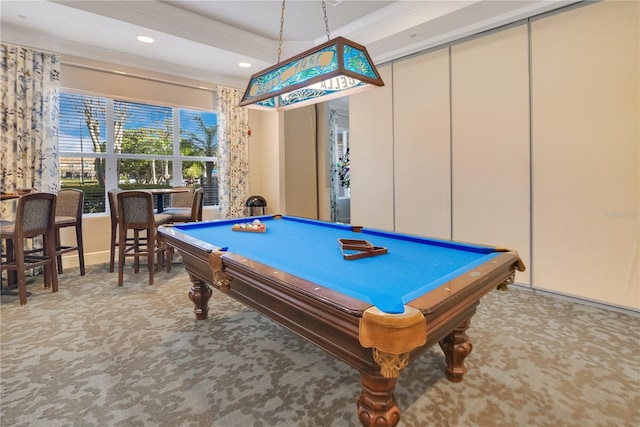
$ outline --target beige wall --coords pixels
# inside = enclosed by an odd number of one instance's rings
[[[173,81],[163,80],[169,76],[155,75],[146,77],[133,70],[127,70],[130,74],[119,74],[109,71],[109,64],[85,60],[85,65],[79,64],[80,58],[71,58],[66,55],[62,57],[60,78],[62,88],[79,91],[83,93],[141,102],[156,103],[169,106],[208,110],[216,110],[214,89],[204,89],[207,84],[203,82],[172,78]],[[69,64],[70,58],[75,63]],[[93,68],[99,66],[105,69]]]
[[[532,52],[533,195],[534,282],[536,286],[566,294],[579,294],[591,299],[636,308],[640,307],[639,253],[640,225],[639,125],[640,121],[639,96],[640,91],[638,2],[604,2],[532,22]]]
[[[516,279],[535,288],[635,310],[640,309],[640,178],[639,23],[639,2],[603,2],[591,4],[550,15],[475,38],[382,67],[386,88],[355,95],[350,98],[352,183],[352,223],[387,229],[455,239],[508,247],[519,251],[529,270]]]
[[[109,262],[110,240],[110,217],[107,215],[97,215],[83,216],[83,243],[85,259],[85,265],[99,264]],[[75,245],[75,230],[71,227],[61,229],[61,240],[63,244]],[[78,267],[78,257],[77,252],[72,252],[67,254],[63,255],[63,268]]]

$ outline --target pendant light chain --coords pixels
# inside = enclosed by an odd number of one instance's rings
[[[285,10],[285,4],[286,0],[283,0],[282,3],[281,12],[280,31],[279,36],[278,51],[278,55],[277,62],[279,63],[281,60],[282,47],[283,37],[284,24]],[[326,35],[328,42],[330,39],[330,33],[327,14],[326,5],[325,0],[322,0],[322,6],[324,18]]]
[[[326,5],[324,0],[322,0],[322,6],[324,17],[324,19],[326,30],[327,39],[329,42],[330,38],[330,34],[328,20],[327,16]]]
[[[281,59],[282,46],[283,36],[284,23],[285,9],[285,0],[282,1],[281,16],[280,31],[279,36],[278,55],[277,62],[279,63]]]

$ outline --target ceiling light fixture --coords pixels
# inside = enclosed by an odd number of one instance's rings
[[[251,64],[247,62],[239,62],[238,65],[239,67],[244,68],[250,68],[251,66]]]
[[[144,43],[154,43],[154,39],[150,37],[146,36],[137,36],[137,40]]]
[[[360,91],[379,86],[385,86],[365,47],[342,37],[330,38],[325,1],[322,1],[326,31],[328,41],[282,62],[280,61],[284,23],[285,0],[283,0],[278,53],[278,63],[252,76],[239,106],[276,111],[280,111],[299,107],[350,95]]]

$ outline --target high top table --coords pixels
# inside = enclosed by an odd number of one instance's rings
[[[20,197],[20,195],[16,193],[0,193],[0,200],[7,200],[16,199]]]

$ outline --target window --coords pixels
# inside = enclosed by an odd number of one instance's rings
[[[218,205],[217,157],[217,117],[215,113],[110,99],[66,92],[60,92],[59,144],[61,188],[79,188],[85,192],[85,213],[107,212],[106,193],[111,188],[133,189],[156,188],[185,185],[204,188],[204,205]]]

